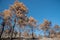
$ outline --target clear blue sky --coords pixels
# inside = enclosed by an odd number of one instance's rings
[[[55,24],[56,24],[60,25],[60,0],[19,0],[19,1],[24,3],[29,10],[29,14],[27,15],[32,16],[37,20],[38,20],[39,23],[42,23],[44,18],[50,21],[52,21],[53,26]],[[13,4],[15,0],[0,0],[0,11],[1,13],[4,9],[8,9],[9,7],[9,5]]]

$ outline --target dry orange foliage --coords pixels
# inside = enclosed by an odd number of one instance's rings
[[[4,10],[4,19],[12,16],[11,11],[9,10]]]

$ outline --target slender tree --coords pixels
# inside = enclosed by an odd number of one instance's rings
[[[41,24],[40,25],[40,30],[41,28],[44,32],[44,36],[46,37],[46,32],[49,31],[49,30],[51,26],[51,22],[49,22],[49,21],[45,19],[43,23]]]

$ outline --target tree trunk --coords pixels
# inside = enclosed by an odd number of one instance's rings
[[[2,31],[0,35],[0,40],[2,35],[3,34],[4,28],[5,23],[3,21],[2,27],[3,25]]]

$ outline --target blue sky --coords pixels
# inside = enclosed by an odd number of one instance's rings
[[[38,20],[39,23],[42,23],[44,19],[46,19],[50,21],[52,21],[53,26],[55,24],[56,24],[60,25],[60,0],[19,0],[19,1],[24,3],[28,9],[29,11],[28,16],[32,16],[33,17],[37,20]],[[13,4],[15,0],[0,0],[0,11],[1,13],[4,9],[8,9],[10,4],[11,6]]]
[[[35,18],[38,22],[39,23],[41,24],[42,23],[44,19],[46,19],[52,22],[53,25],[57,24],[60,25],[60,0],[19,0],[19,1],[24,3],[28,9],[29,13],[28,12],[28,16],[31,16]],[[13,4],[15,0],[0,0],[0,12],[3,12],[3,10],[8,9],[10,5],[12,5]],[[41,34],[43,35],[43,32],[41,30],[40,33]],[[36,31],[35,33],[39,34],[37,30]]]

